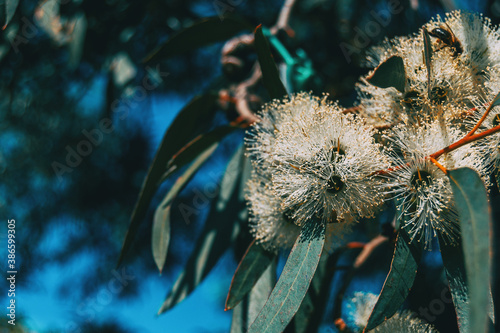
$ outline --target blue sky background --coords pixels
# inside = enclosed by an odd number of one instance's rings
[[[106,291],[101,289],[93,295],[72,294],[62,299],[58,293],[65,283],[81,283],[81,274],[99,265],[99,254],[97,248],[95,252],[78,254],[68,265],[50,264],[33,273],[27,286],[19,286],[16,295],[19,313],[25,316],[29,328],[35,332],[47,332],[51,330],[59,330],[71,332],[71,323],[81,315],[75,310],[80,308],[83,317],[88,316],[88,311],[95,309],[97,319],[103,322],[111,318],[136,332],[224,332],[229,329],[231,313],[223,311],[225,298],[232,275],[237,265],[230,254],[226,254],[199,288],[186,300],[167,313],[155,316],[174,280],[181,271],[181,267],[177,265],[177,271],[161,276],[148,276],[140,273],[140,268],[125,267],[140,279],[138,296],[126,300],[114,295],[110,300]],[[156,149],[165,131],[177,113],[189,100],[190,96],[183,97],[176,95],[158,96],[153,94],[148,100],[141,103],[120,126],[126,127],[132,124],[142,124],[151,135],[152,147]],[[43,251],[50,252],[64,251],[65,247],[70,246],[65,240],[73,233],[79,233],[81,224],[86,221],[66,220],[72,217],[55,222],[52,230],[38,247]],[[104,97],[100,95],[102,82],[97,80],[95,87],[83,102],[87,110],[99,109]],[[223,171],[223,158],[210,165]],[[203,182],[203,175],[193,178],[192,187]],[[150,120],[144,122],[144,113],[150,113]],[[150,154],[151,160],[156,150],[152,150]],[[18,223],[17,228],[22,228],[22,223]],[[103,308],[99,304],[107,304]],[[114,277],[110,274],[110,281]]]

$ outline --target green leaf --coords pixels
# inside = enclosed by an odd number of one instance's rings
[[[119,266],[124,258],[124,256],[129,249],[140,225],[146,214],[150,203],[160,183],[160,179],[166,170],[167,163],[175,153],[179,151],[190,139],[197,126],[198,121],[213,113],[215,102],[218,96],[214,94],[207,94],[196,97],[180,111],[166,132],[158,149],[144,181],[137,201],[133,210],[129,226],[118,261],[117,266]]]
[[[378,66],[375,69],[371,76],[367,77],[367,81],[371,84],[381,88],[395,87],[399,91],[403,93],[405,92],[406,77],[403,59],[399,56],[392,56],[386,60]]]
[[[344,253],[345,248],[340,248],[330,255],[323,255],[319,263],[316,271],[306,295],[303,300],[300,307],[295,316],[293,321],[294,325],[294,333],[301,333],[318,332],[326,307],[330,293],[330,287],[335,271],[336,264],[341,254]]]
[[[428,93],[429,99],[431,95],[431,91],[432,65],[432,51],[433,51],[431,42],[429,34],[427,30],[423,29],[424,53],[424,61],[426,66],[427,72],[427,87]]]
[[[69,57],[68,66],[72,69],[76,68],[79,64],[82,56],[87,28],[87,22],[85,14],[81,12],[77,14],[73,20],[74,27],[71,35],[71,39],[69,43]]]
[[[184,270],[178,278],[161,307],[158,314],[164,313],[187,297],[203,280],[215,265],[224,252],[229,248],[236,238],[240,228],[240,224],[246,221],[245,207],[245,202],[239,196],[239,180],[244,159],[244,149],[242,146],[232,158],[227,167],[221,183],[218,196],[212,203],[209,215],[194,250],[190,256]],[[195,209],[190,207],[191,211]]]
[[[241,300],[244,296],[245,297],[274,259],[276,255],[266,250],[258,244],[256,244],[254,239],[248,248],[237,268],[233,277],[226,302],[225,311],[234,308]]]
[[[173,36],[143,59],[143,63],[149,63],[158,62],[167,58],[187,52],[205,46],[221,41],[226,41],[240,32],[246,30],[252,31],[252,26],[240,17],[233,15],[226,15],[222,21],[219,17],[214,17],[204,18],[196,22],[192,25],[182,30]]]
[[[185,186],[204,163],[213,153],[218,146],[218,143],[214,143],[196,158],[195,160],[176,181],[156,210],[154,216],[152,232],[152,251],[155,262],[161,274],[163,268],[165,263],[170,237],[170,212],[173,201],[177,195]]]
[[[469,168],[462,168],[454,170],[449,170],[449,176],[456,205],[459,215],[463,248],[465,256],[465,262],[470,301],[470,331],[475,332],[485,332],[487,323],[488,312],[484,310],[489,307],[489,284],[491,271],[490,264],[490,227],[492,224],[486,189],[484,184],[477,172]]]
[[[404,228],[401,228],[398,235],[393,259],[390,270],[383,287],[380,295],[368,321],[365,331],[373,329],[382,323],[385,319],[393,316],[398,310],[405,300],[413,284],[422,253],[422,243],[416,241],[410,242],[410,238]]]
[[[4,0],[0,5],[0,15],[2,27],[2,30],[6,30],[5,29],[10,21],[13,17],[18,6],[19,0]]]
[[[491,101],[492,105],[491,107],[497,106],[500,105],[500,92],[499,92],[492,101],[492,103]]]
[[[282,99],[288,94],[280,78],[279,73],[273,58],[268,41],[267,40],[262,31],[261,24],[255,30],[255,46],[258,57],[258,59],[262,72],[263,82],[269,94],[272,99]]]
[[[166,179],[170,175],[177,170],[190,162],[202,152],[212,145],[221,141],[226,135],[239,128],[240,127],[228,126],[221,126],[207,133],[200,135],[187,144],[177,152],[167,164],[166,168],[167,170],[160,182]]]
[[[438,233],[438,237],[442,259],[454,305],[457,314],[460,331],[461,333],[471,332],[469,329],[469,303],[466,272],[465,268],[464,257],[461,241],[455,246],[447,244],[440,233]]]
[[[315,272],[320,259],[325,239],[324,233],[325,229],[324,225],[318,223],[314,231],[303,229],[292,249],[280,277],[269,298],[260,313],[250,327],[247,333],[282,332],[291,320],[299,308],[303,299],[305,296]]]
[[[276,260],[273,260],[258,280],[254,287],[252,289],[234,309],[233,312],[231,326],[231,333],[247,333],[250,325],[255,319],[267,300],[271,292],[273,287],[276,283]]]

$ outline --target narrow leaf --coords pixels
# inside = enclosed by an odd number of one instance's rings
[[[438,237],[442,259],[454,305],[458,320],[460,332],[464,333],[471,332],[469,329],[469,303],[466,272],[461,240],[459,244],[451,245],[447,244],[440,233],[438,233]],[[486,307],[482,309],[485,311]]]
[[[487,322],[488,312],[484,310],[489,308],[489,284],[491,271],[490,264],[490,227],[492,223],[485,186],[479,175],[474,170],[467,168],[461,168],[454,170],[450,170],[449,175],[455,201],[459,215],[462,239],[463,249],[465,260],[470,301],[470,330],[474,332],[485,332]]]
[[[284,330],[299,308],[303,299],[305,296],[315,272],[320,259],[324,243],[324,225],[318,224],[315,231],[314,229],[310,234],[310,230],[302,230],[301,234],[295,243],[291,251],[280,277],[269,298],[260,313],[250,327],[248,333],[282,332]]]
[[[229,163],[221,183],[218,197],[212,202],[209,215],[194,250],[190,256],[184,270],[178,278],[169,294],[159,310],[158,314],[164,313],[187,297],[203,280],[206,277],[222,255],[231,245],[234,241],[240,229],[240,225],[246,218],[245,214],[240,214],[245,208],[245,202],[239,196],[239,179],[241,175],[241,169],[244,159],[244,150],[242,146],[235,154]]]
[[[1,3],[0,6],[4,8],[0,9],[2,26],[2,30],[6,30],[5,29],[10,21],[13,17],[18,6],[19,2],[19,0],[4,0],[2,5]]]
[[[428,31],[425,29],[423,29],[424,53],[424,62],[426,66],[427,72],[427,87],[428,93],[429,99],[431,95],[431,91],[432,65],[432,47],[430,37]]]
[[[158,62],[167,58],[187,52],[220,41],[225,41],[242,31],[252,29],[251,25],[241,18],[233,15],[226,15],[222,21],[219,17],[214,17],[204,18],[196,22],[192,25],[182,30],[173,36],[143,59],[143,63],[149,63]]]
[[[393,87],[399,91],[404,93],[406,81],[406,77],[403,59],[399,56],[392,56],[376,67],[372,75],[367,78],[368,82],[378,87],[383,88]]]
[[[156,210],[154,216],[152,232],[152,251],[155,262],[161,274],[166,259],[169,241],[170,239],[170,212],[173,201],[177,195],[185,186],[204,163],[213,153],[216,149],[219,143],[215,143],[198,156],[195,160],[176,181]]]
[[[233,312],[231,326],[231,333],[247,333],[250,325],[255,319],[267,300],[276,282],[276,260],[272,260],[271,264],[267,268],[258,280],[254,287],[252,289],[234,309]]]
[[[340,248],[330,255],[323,255],[319,263],[316,271],[306,295],[303,300],[301,305],[295,316],[293,321],[294,325],[294,333],[301,333],[318,332],[319,327],[320,327],[330,294],[330,288],[335,271],[337,261],[342,253],[344,253],[345,248]]]
[[[277,255],[265,250],[260,244],[256,244],[254,239],[250,245],[239,264],[233,277],[228,295],[227,297],[225,311],[234,308],[252,288]]]
[[[410,243],[410,238],[404,228],[401,228],[398,235],[394,255],[392,261],[390,270],[383,287],[380,295],[368,321],[365,331],[373,329],[382,323],[386,319],[392,317],[398,310],[405,300],[413,284],[417,271],[418,265],[420,261],[422,252],[422,243],[414,241]]]
[[[193,132],[197,127],[197,122],[213,112],[213,107],[216,100],[217,96],[212,94],[207,94],[196,97],[180,111],[166,132],[158,149],[144,181],[132,214],[129,227],[127,231],[118,262],[117,267],[121,264],[125,254],[129,249],[140,225],[146,214],[151,200],[156,192],[160,180],[165,171],[167,163],[177,151],[183,147],[191,138]]]
[[[69,45],[69,51],[70,55],[68,63],[68,66],[73,69],[79,65],[82,55],[84,46],[86,31],[87,33],[87,22],[86,17],[84,13],[80,13],[75,16],[73,23],[73,30],[71,35],[71,39]]]
[[[281,99],[288,94],[280,78],[279,73],[273,58],[268,41],[267,40],[262,31],[261,24],[255,30],[255,46],[258,57],[258,59],[262,72],[263,82],[269,94],[272,99]]]
[[[163,180],[176,170],[189,163],[200,154],[200,152],[205,150],[212,145],[219,142],[227,135],[239,127],[229,126],[221,126],[207,133],[200,135],[191,141],[178,151],[167,164],[166,169],[167,169],[166,174],[162,175],[162,180]]]

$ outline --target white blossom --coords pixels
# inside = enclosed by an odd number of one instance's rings
[[[474,76],[478,83],[483,82],[481,76],[488,67],[500,64],[500,36],[497,27],[493,26],[490,19],[485,17],[481,14],[462,11],[453,11],[446,14],[444,18],[438,15],[423,27],[431,31],[438,28],[452,33],[451,36],[457,43],[456,47],[448,45],[441,40],[435,42],[441,49],[447,49],[456,54],[457,47],[460,52],[454,56],[470,70],[470,74]]]
[[[272,192],[270,179],[253,171],[251,178],[247,181],[246,197],[250,215],[249,222],[250,230],[257,243],[261,245],[267,250],[273,252],[280,250],[287,250],[291,249],[300,233],[301,228],[292,222],[288,212],[282,210],[279,198]],[[352,223],[331,223],[326,226],[325,244],[323,248],[327,251],[331,251],[343,244],[344,237],[351,229]]]
[[[490,76],[490,67],[500,62],[498,33],[496,29],[492,29],[490,21],[479,15],[456,11],[446,15],[446,20],[442,20],[439,16],[423,26],[419,33],[411,36],[397,37],[371,49],[367,58],[369,66],[375,67],[392,56],[399,56],[403,59],[406,78],[405,92],[400,92],[393,88],[380,88],[370,84],[367,80],[371,72],[357,84],[360,106],[368,120],[377,125],[384,126],[405,123],[427,122],[441,116],[451,121],[461,117],[465,111],[481,105],[488,96],[484,86]],[[424,58],[423,28],[430,33],[432,53],[430,64],[430,72],[428,73]],[[437,37],[443,35],[449,37],[445,42]]]
[[[469,149],[474,150],[478,153],[481,158],[485,173],[496,172],[500,166],[500,133],[498,132],[494,134],[473,142],[469,147]],[[500,125],[500,107],[497,106],[492,109],[482,123],[480,127],[476,130],[475,134],[478,134],[484,131],[489,130],[499,125]],[[477,108],[472,117],[464,122],[466,126],[467,131],[470,131],[478,122],[482,118],[487,108],[487,104],[483,107]]]
[[[393,316],[385,321],[370,332],[375,333],[396,333],[394,332],[403,333],[439,333],[432,325],[417,317],[415,313],[407,310],[407,311],[398,312]]]
[[[274,195],[270,187],[270,180],[254,172],[247,184],[247,192],[246,196],[248,204],[250,216],[249,221],[250,230],[256,241],[269,251],[275,251],[279,249],[290,249],[293,245],[300,233],[300,228],[291,221],[286,212],[281,209],[280,202],[278,198]]]
[[[358,291],[349,299],[346,305],[346,309],[348,314],[348,323],[355,329],[361,331],[365,328],[368,323],[369,318],[374,307],[378,299],[378,296],[372,293],[366,292],[360,292]]]
[[[433,326],[419,318],[412,312],[408,310],[397,312],[390,318],[386,320],[381,324],[369,332],[378,333],[422,333],[420,332],[434,333],[438,332]],[[378,299],[378,296],[372,293],[364,292],[355,292],[352,298],[350,298],[346,306],[349,316],[349,324],[355,332],[362,332],[368,323],[368,321]]]
[[[264,109],[261,122],[253,126],[246,140],[251,160],[258,171],[271,176],[270,188],[280,200],[281,210],[286,211],[295,224],[301,226],[314,219],[324,223],[351,220],[357,217],[373,216],[377,208],[383,201],[382,194],[375,188],[380,180],[370,175],[388,166],[388,162],[373,139],[374,129],[351,115],[344,114],[339,106],[326,102],[326,96],[322,99],[304,93],[295,95],[281,103],[275,102]]]
[[[326,222],[334,222],[352,218],[373,216],[383,201],[383,196],[377,189],[380,180],[372,176],[374,172],[386,168],[388,163],[379,146],[373,139],[374,129],[366,124],[360,119],[356,119],[351,115],[344,114],[339,106],[328,104],[325,100],[311,99],[310,103],[315,105],[312,112],[300,112],[277,133],[272,159],[272,188],[282,200],[282,208],[289,211],[294,222],[298,225],[303,225],[314,217]]]
[[[318,99],[311,96],[305,93],[301,93],[291,97],[292,98],[281,101],[276,100],[265,105],[260,114],[260,121],[254,123],[252,127],[248,130],[245,138],[245,142],[247,147],[247,154],[253,163],[254,167],[260,170],[267,169],[273,158],[273,150],[277,134],[281,131],[282,127],[286,125],[301,114],[306,114],[313,113],[315,108],[319,106]]]
[[[426,248],[430,248],[432,239],[438,231],[444,236],[444,240],[454,245],[459,233],[459,221],[448,176],[441,170],[427,157],[461,138],[464,134],[459,130],[452,127],[443,127],[438,120],[433,123],[418,127],[397,126],[387,138],[392,144],[392,149],[390,153],[393,163],[392,169],[384,175],[388,180],[383,186],[388,196],[397,199],[399,219],[403,222],[402,227],[407,229],[412,240],[423,241]],[[477,150],[473,150],[468,147],[462,147],[440,157],[438,162],[448,169],[467,167],[474,169],[486,180],[486,171]]]

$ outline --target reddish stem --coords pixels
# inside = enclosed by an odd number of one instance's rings
[[[490,104],[485,112],[481,118],[478,122],[474,127],[465,137],[471,137],[480,126],[486,118],[490,112],[493,107],[494,102],[490,103]]]
[[[426,157],[437,166],[446,174],[446,169],[436,161],[442,155],[450,152],[474,141],[476,141],[493,134],[500,132],[500,125],[499,125],[475,135],[468,136],[470,135],[468,134],[463,138],[452,144]],[[404,166],[404,165],[401,165],[386,169],[374,172],[369,176],[387,174],[394,171],[398,170]],[[407,162],[405,165],[409,165]]]
[[[447,169],[443,166],[435,159],[431,157],[430,158],[431,162],[437,166],[443,173],[447,175],[448,174]]]
[[[474,135],[467,135],[463,138],[456,142],[440,150],[429,156],[429,158],[433,158],[436,159],[440,157],[442,155],[446,153],[450,152],[463,146],[474,141],[481,139],[487,136],[491,135],[500,131],[500,125],[497,126],[490,129]]]

